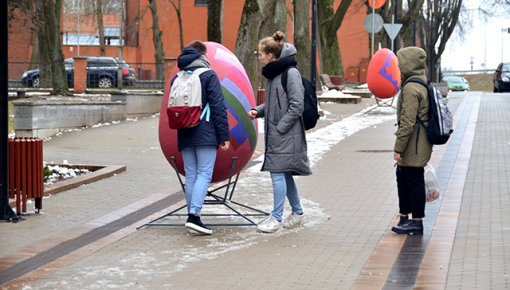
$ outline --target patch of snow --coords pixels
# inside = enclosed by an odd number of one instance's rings
[[[156,277],[163,282],[160,286],[164,288],[171,288],[171,276],[175,273],[184,269],[193,263],[205,260],[215,259],[227,253],[250,247],[262,242],[267,242],[290,233],[295,233],[321,224],[327,221],[330,217],[319,204],[307,198],[301,198],[302,204],[305,214],[305,226],[292,229],[282,229],[273,234],[258,233],[254,227],[213,227],[213,236],[192,236],[182,231],[183,237],[178,239],[178,247],[163,247],[156,243],[150,244],[151,237],[161,237],[168,234],[167,229],[163,230],[159,227],[148,228],[133,234],[133,239],[146,238],[149,244],[143,250],[138,248],[114,262],[99,265],[94,261],[98,257],[91,256],[85,264],[70,270],[71,275],[66,276],[58,281],[48,281],[41,287],[46,288],[105,289],[103,288],[122,289],[148,286],[142,281],[150,281],[149,277]],[[314,166],[339,142],[361,130],[376,126],[386,121],[395,120],[395,113],[393,109],[379,108],[373,106],[327,126],[307,133],[308,151],[311,166]],[[236,186],[236,191],[233,196],[233,201],[267,212],[271,212],[273,205],[272,185],[270,175],[266,172],[260,171],[264,155],[253,160],[257,163],[245,170]],[[221,205],[210,205],[204,207],[202,211],[203,220],[205,224],[212,221],[229,223],[236,222],[245,222],[239,217],[222,216],[211,218],[205,214],[232,214],[229,209]],[[164,218],[161,222],[166,222],[170,220],[184,223],[185,218],[172,216]],[[230,203],[230,205],[244,213],[248,210]],[[286,202],[284,213],[286,217],[291,211]],[[249,217],[257,223],[263,216],[255,217]],[[263,121],[259,119],[259,128],[263,128]],[[214,193],[222,197],[226,191]],[[185,239],[194,239],[189,244]],[[301,196],[308,196],[305,192]],[[329,111],[324,113],[329,116]]]

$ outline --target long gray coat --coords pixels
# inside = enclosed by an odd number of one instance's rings
[[[265,90],[265,102],[255,108],[258,112],[257,117],[265,117],[265,156],[261,171],[280,172],[292,172],[293,175],[311,175],[307,153],[307,145],[304,127],[301,116],[304,108],[304,89],[299,71],[295,68],[290,68],[287,74],[287,94],[284,89],[281,81],[282,73],[268,80]],[[280,58],[297,54],[295,48],[291,45],[286,43],[281,53]]]

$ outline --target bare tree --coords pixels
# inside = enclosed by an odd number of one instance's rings
[[[258,42],[261,38],[272,35],[277,30],[284,29],[286,17],[286,13],[277,17],[275,16],[276,7],[285,3],[285,1],[279,0],[254,0],[250,1],[245,1],[238,34],[236,42],[235,54],[245,68],[254,90],[261,86],[262,79],[260,72],[261,67],[255,54],[258,48]]]
[[[52,94],[59,95],[65,95],[69,94],[67,86],[67,78],[64,66],[64,57],[61,48],[60,23],[62,7],[62,0],[42,0],[36,2],[36,13],[35,22],[38,29],[39,52],[40,58],[40,70],[41,84],[48,86],[51,84],[53,88]]]
[[[339,75],[343,75],[343,66],[338,41],[337,32],[340,27],[348,9],[352,2],[352,0],[342,0],[335,12],[333,6],[333,0],[318,0],[318,11],[317,11],[319,31],[319,36],[321,55],[321,70],[328,74]]]
[[[310,30],[309,20],[310,18],[310,0],[294,0],[294,43],[298,53],[297,54],[298,65],[302,74],[307,76],[310,73],[311,69],[310,55],[311,51]]]
[[[401,1],[388,0],[385,4],[377,13],[382,16],[384,23],[391,23],[393,19],[395,21],[393,22],[402,24],[402,27],[396,38],[397,39],[397,43],[395,50],[400,46],[404,46],[417,45],[417,31],[422,25],[423,20],[421,16],[424,3],[425,0],[399,0]],[[381,43],[382,47],[388,48],[391,47],[390,39],[385,31],[381,30],[376,36],[376,43]],[[395,15],[395,7],[397,11],[397,15]]]
[[[96,6],[96,14],[98,26],[99,42],[100,50],[100,54],[101,56],[105,56],[105,39],[104,30],[103,17],[102,0],[96,0],[95,4]]]
[[[183,26],[181,12],[181,0],[168,0],[173,7],[176,13],[178,21],[179,31],[180,48],[181,50],[184,48],[183,33]],[[177,1],[177,4],[174,2]]]
[[[208,0],[208,23],[207,28],[208,40],[213,42],[222,43],[223,25],[223,7],[224,3],[223,0]]]
[[[423,12],[424,24],[422,28],[424,32],[424,42],[427,53],[428,66],[429,70],[429,77],[430,81],[438,81],[440,74],[440,58],[445,49],[446,45],[456,26],[462,6],[462,0],[449,0],[445,1],[435,0],[427,0],[425,9]]]
[[[155,50],[156,72],[156,80],[164,80],[164,51],[162,39],[162,33],[160,29],[158,17],[158,12],[157,7],[156,0],[149,0],[149,5],[152,15],[152,21],[153,39]]]
[[[482,1],[478,1],[478,5],[477,10],[478,10],[483,14],[488,17],[500,14],[504,15],[510,13],[510,0],[480,0]]]
[[[397,23],[403,24],[402,28],[398,36],[400,44],[405,46],[414,45],[424,48],[427,52],[427,65],[429,69],[428,77],[432,81],[437,81],[440,77],[440,59],[448,41],[457,27],[462,37],[464,25],[459,25],[460,13],[462,10],[462,0],[407,0],[406,2],[402,1],[388,1],[381,10],[381,14],[386,23],[391,21],[394,14],[395,2],[397,2]],[[377,38],[384,47],[391,47],[390,40],[385,32],[379,32]]]
[[[267,25],[267,29],[269,29],[269,33],[266,35],[271,35],[277,30],[281,31],[282,32],[286,35],[287,29],[286,31],[287,25],[287,10],[286,1],[284,0],[275,0],[274,7],[273,17],[274,21],[273,23]]]

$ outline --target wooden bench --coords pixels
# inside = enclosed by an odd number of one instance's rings
[[[331,80],[330,76],[327,74],[320,74],[321,83],[327,88],[330,90],[336,90],[340,91],[344,89],[345,87],[342,85],[335,85]]]

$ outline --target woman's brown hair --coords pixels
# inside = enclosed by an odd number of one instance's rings
[[[283,40],[284,38],[284,34],[280,31],[276,31],[272,36],[266,37],[260,40],[259,45],[260,46],[262,46],[262,50],[267,54],[271,53],[277,58],[279,58],[284,44]]]

